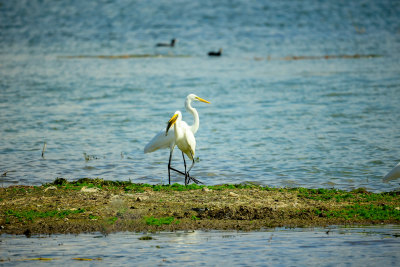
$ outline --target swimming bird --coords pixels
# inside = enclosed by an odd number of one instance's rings
[[[212,51],[207,54],[210,56],[221,56],[222,52],[222,48],[220,48],[218,52],[216,52]]]
[[[400,163],[398,163],[388,174],[387,173],[383,179],[384,182],[388,182],[392,180],[394,180],[398,178],[400,178]]]
[[[176,145],[175,138],[174,130],[171,129],[166,133],[165,129],[163,129],[151,139],[151,141],[146,145],[144,149],[144,153],[150,153],[160,149],[168,148],[170,149],[170,153],[168,165],[168,170],[169,184],[171,183],[170,174],[171,169],[181,174],[186,176],[186,174],[172,167],[171,166],[171,162],[174,149]],[[194,94],[190,94],[186,97],[185,106],[186,110],[193,115],[194,119],[193,125],[189,126],[191,131],[192,131],[193,135],[198,131],[199,127],[199,116],[197,110],[191,106],[192,101],[198,101],[210,104],[210,102],[201,98]],[[188,179],[198,183],[199,181],[192,177],[188,175]],[[184,160],[185,169],[186,168],[186,164],[183,153],[182,151],[182,156]]]
[[[159,47],[174,47],[175,45],[176,39],[172,39],[170,43],[157,43],[156,46]]]
[[[196,141],[193,133],[191,127],[188,126],[186,122],[182,120],[182,115],[180,111],[176,111],[175,113],[168,122],[165,135],[167,135],[170,128],[174,125],[174,131],[175,143],[178,147],[184,154],[182,155],[185,162],[184,155],[185,153],[188,158],[192,160],[192,164],[188,170],[186,170],[186,162],[185,165],[185,185],[187,185],[189,181],[188,176],[190,171],[195,164],[194,157],[195,153]]]

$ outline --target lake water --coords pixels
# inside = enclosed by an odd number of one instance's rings
[[[317,187],[348,189],[363,187],[373,191],[388,191],[399,185],[397,181],[385,185],[380,179],[400,160],[400,5],[394,1],[254,1],[153,1],[4,1],[0,7],[0,134],[0,171],[7,174],[1,177],[2,185],[23,184],[38,185],[62,177],[73,180],[84,177],[97,177],[113,180],[129,180],[141,183],[166,183],[169,150],[143,154],[144,145],[160,130],[165,128],[166,122],[177,109],[183,111],[183,118],[191,125],[193,118],[184,109],[184,99],[190,92],[210,101],[211,105],[198,102],[193,104],[200,113],[200,128],[196,135],[197,144],[196,155],[199,159],[191,174],[206,184],[253,182],[268,186]],[[168,42],[172,38],[179,39],[175,48],[156,48],[155,43]],[[224,48],[221,58],[209,58],[207,52]],[[180,153],[176,149],[174,165],[183,168]],[[183,177],[174,175],[174,182],[183,182]],[[46,147],[44,158],[40,156],[45,141]]]
[[[55,266],[88,266],[89,262],[76,260],[76,258],[89,259],[91,264],[95,266],[175,266],[179,265],[190,266],[336,266],[397,266],[400,259],[400,227],[391,225],[380,228],[371,227],[361,228],[347,228],[339,227],[303,229],[288,229],[280,228],[255,232],[211,231],[180,232],[152,234],[148,235],[139,233],[118,233],[105,236],[98,234],[83,234],[78,236],[68,235],[37,236],[29,238],[22,236],[0,236],[0,258],[2,266]],[[51,261],[31,261],[38,258],[51,258]],[[151,236],[153,240],[138,240],[144,236]]]

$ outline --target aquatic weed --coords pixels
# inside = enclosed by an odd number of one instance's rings
[[[137,239],[141,240],[152,240],[154,239],[150,236],[143,236]]]
[[[315,214],[321,217],[333,218],[356,219],[383,220],[392,219],[400,220],[400,211],[395,207],[388,205],[383,205],[369,204],[365,205],[355,204],[346,206],[339,210],[322,211],[318,209],[315,210]]]
[[[145,217],[145,221],[147,225],[156,225],[154,226],[168,225],[175,221],[175,224],[179,224],[181,222],[178,220],[176,220],[176,222],[174,217],[168,217],[156,218],[152,216],[150,217]]]
[[[20,221],[26,220],[31,221],[33,222],[35,219],[40,218],[46,218],[51,217],[64,218],[69,215],[72,214],[76,214],[85,212],[85,210],[83,209],[78,209],[76,210],[69,210],[57,211],[59,210],[45,211],[45,212],[33,210],[21,211],[8,210],[4,212],[6,219],[10,216],[12,216],[16,218]]]

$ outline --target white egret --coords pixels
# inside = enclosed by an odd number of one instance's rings
[[[195,153],[196,141],[193,133],[191,127],[189,127],[185,121],[182,121],[182,115],[180,111],[176,111],[172,118],[168,122],[165,135],[167,135],[170,128],[174,126],[175,143],[182,152],[182,153],[186,154],[188,158],[192,160],[192,164],[186,172],[186,162],[185,165],[185,185],[187,185],[189,181],[188,176],[190,171],[195,164],[194,157]],[[183,157],[184,160],[184,154]]]
[[[176,145],[175,140],[174,130],[170,129],[168,133],[164,129],[154,136],[150,142],[146,145],[144,149],[144,153],[150,153],[160,149],[168,148],[170,149],[170,153],[168,165],[168,170],[169,184],[171,183],[170,178],[170,171],[171,169],[181,174],[186,175],[186,174],[172,167],[171,168],[171,163],[173,151]],[[210,102],[199,97],[193,94],[189,94],[186,98],[185,105],[186,110],[192,114],[194,118],[194,122],[192,126],[189,126],[194,136],[199,128],[199,116],[197,110],[191,106],[192,101],[198,101],[206,103],[210,104]],[[184,163],[186,169],[186,164],[182,151],[182,155]],[[196,182],[197,180],[189,176],[189,178]]]
[[[383,179],[384,182],[388,182],[392,180],[394,180],[398,178],[400,178],[400,163],[398,163],[388,174],[387,173]]]

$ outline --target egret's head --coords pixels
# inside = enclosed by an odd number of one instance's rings
[[[201,98],[194,94],[190,94],[187,96],[187,100],[186,102],[194,101],[198,101],[210,104],[210,102]]]
[[[175,113],[170,119],[167,124],[166,133],[167,136],[169,130],[176,122],[181,115],[181,112],[180,111],[176,111]]]

